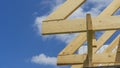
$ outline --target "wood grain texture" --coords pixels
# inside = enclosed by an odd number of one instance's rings
[[[94,31],[92,30],[93,28],[91,17],[91,15],[89,14],[86,15],[86,19],[87,33],[87,40],[88,48],[87,49],[88,53],[87,51],[88,54],[86,59],[86,63],[84,64],[85,66],[92,67],[92,63],[93,51],[93,41],[94,35]]]
[[[87,0],[67,0],[66,2],[59,7],[44,20],[44,21],[48,21],[61,20],[65,19],[69,16],[78,8]]]
[[[96,43],[97,43],[97,47],[95,48],[94,49],[94,53],[96,53],[103,45],[115,32],[115,30],[110,30],[112,31],[105,31],[103,35],[98,39]]]
[[[74,19],[72,20],[63,20],[59,21],[45,22],[42,24],[42,34],[46,35],[47,34],[60,34],[71,33],[86,32],[87,31],[86,26],[85,20],[86,21],[85,19]],[[120,16],[107,16],[103,17],[100,17],[92,18],[93,25],[92,23],[93,27],[93,30],[96,31],[111,30],[115,30],[120,29],[120,25],[119,27],[120,23]]]
[[[58,56],[58,57],[57,65],[74,65],[83,64],[85,59],[86,59],[87,56],[85,55],[68,55],[64,56]],[[110,53],[104,53],[100,54],[95,54],[93,55],[93,59],[92,63],[95,64],[99,64],[110,63],[114,63],[115,61],[116,54],[114,53],[108,54]]]
[[[86,40],[86,35],[87,37],[86,32],[83,32],[81,33],[72,41],[58,54],[62,56],[63,54],[63,56],[66,55],[71,55],[75,53],[77,49],[78,50]]]

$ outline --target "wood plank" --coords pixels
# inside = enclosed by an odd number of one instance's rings
[[[43,35],[50,34],[56,34],[69,33],[67,32],[71,33],[75,30],[79,31],[80,29],[84,29],[82,30],[86,29],[86,26],[85,19],[73,19],[71,20],[65,20],[57,21],[47,22],[43,22],[42,25],[42,33]],[[77,22],[79,23],[76,23]],[[82,26],[82,27],[81,28],[81,26]],[[78,27],[79,27],[79,28],[78,29]],[[73,30],[73,28],[74,28],[74,29]]]
[[[74,54],[76,51],[77,50],[79,49],[86,40],[86,35],[87,37],[86,32],[83,32],[81,33],[72,41],[59,53],[59,56],[70,55]],[[94,46],[92,47],[96,48],[97,47],[96,44],[97,46],[96,41],[95,35],[93,41]]]
[[[94,48],[94,53],[96,53],[103,45],[115,32],[115,30],[110,30],[112,31],[105,31],[103,35],[97,40],[97,46],[98,47]]]
[[[59,7],[44,20],[45,21],[50,21],[57,20],[61,20],[65,19],[69,16],[78,8],[87,0],[67,0],[66,2]]]
[[[84,32],[88,31],[86,30],[86,26],[85,19],[74,19],[72,20],[65,20],[59,21],[45,22],[42,24],[42,34],[46,35],[47,34],[58,34],[71,33]],[[101,17],[97,18],[99,17],[93,18],[92,17],[93,26],[93,30],[96,31],[111,30],[113,30],[120,29],[120,25],[119,27],[120,23],[120,18],[119,20],[120,16],[107,16],[109,17],[105,16],[107,17]]]
[[[71,68],[83,68],[83,65],[81,64],[79,65],[72,65]]]
[[[57,65],[68,65],[71,64],[69,65],[79,64],[83,64],[84,60],[86,59],[86,55],[74,55],[76,54],[72,55],[60,56],[56,57],[58,58],[57,61]]]
[[[100,13],[99,17],[108,16],[113,15],[120,7],[120,0],[113,0],[111,4],[110,5],[106,7],[104,11]]]
[[[85,59],[86,59],[87,56],[85,55],[68,55],[64,56],[58,56],[57,66],[58,65],[74,65],[83,64]],[[104,53],[100,54],[94,54],[93,57],[93,64],[101,64],[110,63],[114,63],[115,61],[116,54],[114,53],[109,54],[107,53]]]
[[[98,48],[97,47],[97,41],[94,30],[93,32],[93,40],[92,38],[93,42],[93,52],[94,54],[94,49]]]
[[[72,41],[59,53],[59,56],[62,55],[60,56],[64,55],[62,56],[66,55],[70,55],[75,53],[77,49],[78,50],[86,40],[86,35],[87,37],[86,32],[83,32],[81,33]]]
[[[88,50],[87,54],[88,52],[87,59],[85,65],[85,66],[92,67],[92,62],[93,48],[93,43],[94,33],[92,29],[94,28],[92,28],[92,24],[91,15],[89,14],[86,15],[86,19],[87,33],[87,38],[88,48],[87,52]]]
[[[59,56],[70,55],[74,54],[82,45],[86,40],[86,35],[87,37],[86,32],[83,32],[81,33],[72,41],[59,53]],[[95,35],[93,41],[94,46],[92,46],[96,49],[97,46],[95,45],[97,45]],[[102,40],[101,39],[101,41],[102,41]]]
[[[120,35],[118,35],[112,42],[104,51],[104,52],[109,53],[111,53],[113,49],[117,46],[118,46],[118,42],[119,42]]]

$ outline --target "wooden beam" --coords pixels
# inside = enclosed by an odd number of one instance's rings
[[[104,51],[103,53],[107,52],[105,53],[111,53],[114,48],[118,45],[120,36],[119,34],[112,42]]]
[[[83,64],[87,56],[85,55],[68,55],[64,56],[58,56],[57,66],[58,65],[74,65]],[[108,54],[110,53],[104,53],[100,54],[94,54],[93,57],[93,62],[91,63],[96,64],[101,64],[110,63],[114,63],[115,61],[116,54],[114,53]]]
[[[113,0],[113,1],[110,5],[106,7],[104,11],[100,13],[99,17],[108,16],[113,15],[120,7],[120,0]]]
[[[86,16],[86,20],[87,26],[86,24],[87,28],[87,38],[88,48],[87,52],[88,50],[87,54],[88,53],[86,62],[88,63],[85,63],[85,66],[92,67],[92,62],[93,48],[93,36],[94,38],[93,34],[94,36],[93,32],[94,33],[92,29],[94,29],[92,27],[92,23],[91,16],[92,15],[88,14]]]
[[[87,0],[67,0],[66,2],[59,7],[51,14],[43,21],[48,21],[61,20],[65,19],[69,16],[78,8]]]
[[[72,65],[71,68],[83,68],[83,65],[81,64],[77,65]]]
[[[81,33],[72,41],[59,53],[59,56],[71,55],[75,53],[77,49],[78,50],[86,40],[86,35],[87,37],[86,32],[83,32]],[[97,46],[96,47],[97,43],[96,45],[96,39],[94,35],[93,42],[94,46],[92,47],[96,48]]]
[[[93,33],[93,40],[92,38],[93,42],[93,52],[94,54],[94,49],[97,48],[97,41],[94,30]]]
[[[86,32],[83,32],[81,33],[72,41],[59,53],[59,57],[60,56],[64,55],[62,56],[67,55],[71,55],[75,53],[77,49],[78,50],[86,40],[86,35],[87,37]]]
[[[96,53],[103,45],[115,32],[115,30],[110,30],[112,31],[105,31],[103,35],[98,39],[96,43],[97,43],[97,47],[95,48],[94,49],[94,53]]]
[[[56,57],[58,58],[57,61],[57,65],[68,65],[71,64],[69,65],[79,64],[83,64],[84,60],[86,59],[86,55],[74,55],[76,54],[72,55],[60,56]],[[74,60],[73,58],[74,56]]]
[[[85,32],[87,31],[86,26],[85,19],[75,19],[71,20],[63,20],[59,21],[45,22],[42,24],[42,34],[46,35],[47,34],[59,34],[70,33]],[[97,18],[99,17],[93,18],[92,17],[93,26],[93,30],[96,31],[111,30],[113,30],[120,29],[120,25],[119,27],[120,23],[120,18],[119,20],[120,16],[107,16],[105,17],[101,17]]]

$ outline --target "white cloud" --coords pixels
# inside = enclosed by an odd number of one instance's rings
[[[104,8],[113,0],[99,0],[101,1],[93,0],[86,0],[88,1],[84,4],[83,5],[83,6],[76,10],[69,18],[69,19],[74,18],[76,18],[85,17],[86,13],[90,13],[93,15],[91,16],[96,16],[102,11],[100,10]],[[53,37],[66,43],[69,43],[73,38],[77,36],[77,34],[62,34],[64,35],[60,34],[62,35],[55,35],[45,36],[45,38],[51,38],[49,39],[53,38]],[[37,17],[35,21],[35,24],[37,28],[40,35],[41,35],[41,24],[42,22],[48,15],[45,14],[44,16]],[[60,4],[64,2],[64,0],[56,0],[54,1],[54,6],[51,7],[52,11],[47,11],[50,13],[56,9]],[[86,7],[91,8],[89,11],[85,11],[85,9]],[[90,4],[94,5],[92,6],[88,5]],[[53,4],[53,3],[51,3],[49,4]]]
[[[78,54],[86,54],[87,52],[87,46],[81,46],[78,50]]]
[[[45,54],[41,54],[37,56],[33,56],[31,60],[33,63],[46,65],[52,65],[56,66],[56,61],[57,61],[56,57],[51,57],[45,55]]]
[[[34,23],[35,27],[37,27],[37,30],[40,35],[41,35],[41,29],[42,21],[47,17],[45,16],[40,16],[42,17],[37,17],[35,21],[35,25]]]

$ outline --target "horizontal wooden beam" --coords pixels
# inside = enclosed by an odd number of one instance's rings
[[[81,65],[72,65],[71,68],[119,68],[120,67],[120,63],[115,64],[113,63],[107,63],[105,64],[94,64],[94,66],[90,67],[84,67],[84,66],[80,64]]]
[[[75,19],[71,20],[64,20],[58,21],[44,22],[42,24],[42,34],[45,34],[43,35],[48,34],[59,34],[70,33],[83,32],[87,31],[86,26],[86,20],[84,19]],[[94,31],[107,30],[113,30],[120,29],[120,25],[119,27],[120,23],[120,16],[107,16],[105,17],[101,17],[97,18],[99,17],[93,18],[92,19],[93,24],[91,25],[93,25],[93,29]]]
[[[71,68],[83,68],[83,64],[78,64],[80,65],[72,65]]]
[[[87,0],[67,0],[66,2],[59,7],[44,20],[45,21],[50,21],[57,20],[61,20],[65,19],[69,16],[78,8]]]
[[[83,64],[87,56],[88,55],[68,55],[64,56],[58,56],[57,66],[58,65],[72,65]],[[108,54],[110,53],[103,53],[101,54],[94,54],[93,57],[92,63],[95,64],[101,64],[110,63],[114,63],[115,61],[116,54],[114,53]]]

